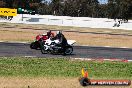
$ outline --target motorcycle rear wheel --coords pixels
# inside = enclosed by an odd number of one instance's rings
[[[48,52],[44,49],[47,47],[43,47],[42,49],[41,47],[41,53],[43,54],[47,54]]]

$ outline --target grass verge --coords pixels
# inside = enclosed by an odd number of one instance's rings
[[[65,26],[60,26],[52,25],[48,25],[36,24],[38,25],[30,24],[24,24],[10,23],[0,23],[0,26],[4,28],[4,27],[13,28],[24,29],[22,28],[26,29],[39,30],[56,30],[71,31],[85,32],[94,33],[99,33],[103,34],[101,33],[108,34],[119,34],[128,35],[132,35],[132,31],[130,30],[116,29],[101,28],[95,28],[83,27],[79,27]]]
[[[132,79],[132,63],[128,62],[129,63],[117,62],[114,63],[110,62],[102,62],[104,63],[97,62],[83,61],[67,59],[55,59],[35,58],[31,58],[13,57],[0,57],[0,76],[3,77],[3,76],[6,77],[71,77],[69,78],[79,77],[81,76],[81,72],[80,72],[82,67],[84,67],[88,68],[89,76],[90,78],[103,79]]]

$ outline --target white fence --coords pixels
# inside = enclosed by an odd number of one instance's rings
[[[18,15],[14,17],[11,21],[5,20],[0,20],[0,22],[5,22],[18,23],[33,24],[41,24],[52,25],[67,26],[85,27],[96,28],[103,28],[118,29],[123,29],[132,30],[132,20],[129,20],[128,23],[123,23],[118,27],[113,27],[114,23],[115,23],[113,19],[102,18],[98,18],[82,17],[76,17],[60,16],[44,15],[28,15],[24,14],[23,17],[23,22],[22,19],[22,14],[18,14]]]

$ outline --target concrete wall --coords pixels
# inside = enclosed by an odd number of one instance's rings
[[[74,17],[64,16],[60,16],[44,15],[30,15],[24,14],[23,17],[23,22],[22,19],[22,14],[18,14],[18,15],[14,17],[11,21],[5,20],[0,20],[0,22],[5,22],[18,23],[33,24],[41,24],[52,25],[67,26],[83,27],[99,28],[104,28],[117,29],[121,29],[132,30],[132,20],[128,20],[130,21],[127,23],[123,23],[118,27],[113,27],[114,23],[115,23],[113,19],[102,18],[98,18],[82,17]]]

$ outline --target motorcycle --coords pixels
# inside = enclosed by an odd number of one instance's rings
[[[47,54],[48,53],[55,54],[59,54],[68,55],[72,54],[73,50],[73,49],[72,45],[77,41],[73,40],[67,40],[67,44],[68,43],[65,47],[65,48],[61,46],[58,45],[59,41],[60,40],[53,40],[49,38],[49,39],[46,40],[45,43],[42,44],[41,51],[42,54]]]
[[[46,42],[44,41],[48,39],[46,34],[42,34],[44,35],[37,35],[35,41],[30,44],[30,48],[32,49],[36,49],[41,48],[41,43],[44,42]]]

